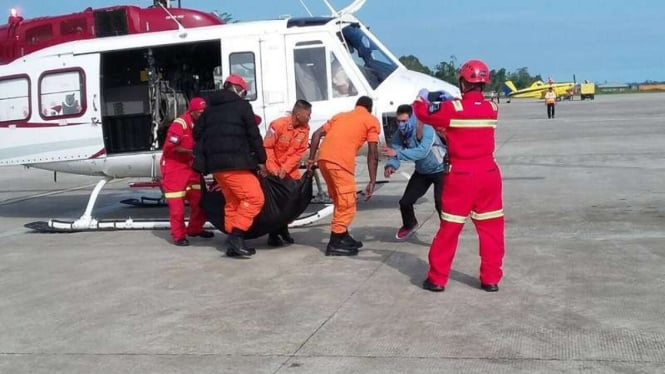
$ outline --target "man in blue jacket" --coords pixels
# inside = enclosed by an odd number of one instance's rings
[[[410,178],[403,195],[399,202],[402,219],[402,227],[396,232],[396,239],[403,240],[410,236],[417,228],[418,224],[414,211],[414,205],[417,200],[424,195],[432,184],[434,185],[435,208],[440,217],[441,211],[441,195],[443,187],[443,175],[447,168],[446,156],[447,152],[447,147],[433,128],[417,120],[413,114],[413,108],[409,105],[400,105],[397,110],[396,120],[397,118],[398,129],[392,137],[390,147],[383,147],[382,155],[390,157],[387,161],[384,171],[384,177],[389,178],[400,166],[400,161],[415,161],[415,171]]]

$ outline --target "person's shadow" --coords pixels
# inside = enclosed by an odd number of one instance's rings
[[[396,243],[396,239],[394,239],[394,227],[389,227],[377,226],[365,229],[355,238],[363,241],[365,245],[360,252],[369,252],[379,255],[370,257],[364,256],[352,257],[354,260],[382,262],[406,276],[413,285],[420,287],[427,276],[429,268],[429,264],[427,260],[427,256],[431,242],[418,237],[418,232],[408,239],[402,242],[400,246],[393,250],[387,249],[380,249],[382,243]],[[480,280],[468,274],[466,274],[452,269],[449,275],[450,280],[475,288],[480,288]],[[417,244],[423,252],[419,253],[411,250],[400,250],[406,246],[414,248],[413,244]]]

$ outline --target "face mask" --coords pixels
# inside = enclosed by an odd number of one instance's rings
[[[416,126],[415,127],[415,122],[410,120],[406,120],[408,121],[398,123],[398,128],[403,137],[408,138],[412,136]]]

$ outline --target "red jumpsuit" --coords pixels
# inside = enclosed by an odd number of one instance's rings
[[[504,253],[504,217],[502,205],[502,184],[500,170],[494,159],[495,141],[495,130],[498,114],[498,108],[494,103],[484,100],[482,93],[477,91],[471,91],[464,94],[462,100],[442,102],[438,108],[430,108],[428,102],[416,101],[413,106],[416,116],[422,121],[440,129],[445,129],[450,160],[450,172],[444,175],[440,228],[432,243],[429,254],[430,269],[428,275],[429,280],[437,285],[446,286],[458,242],[458,238],[467,217],[470,216],[475,225],[479,239],[480,269],[480,280],[482,284],[498,284],[502,277],[502,264]]]
[[[175,119],[170,126],[167,133],[160,163],[162,178],[162,186],[169,208],[171,235],[174,241],[185,239],[187,235],[201,234],[206,220],[205,213],[199,206],[201,195],[200,174],[191,169],[193,158],[192,153],[180,153],[176,151],[176,146],[192,150],[194,146],[193,131],[193,120],[188,112]],[[190,211],[190,222],[186,229],[185,224],[185,199],[189,201]]]

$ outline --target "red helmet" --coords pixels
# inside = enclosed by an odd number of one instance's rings
[[[230,74],[225,81],[225,83],[229,83],[240,87],[244,90],[248,92],[249,88],[245,80],[240,76],[236,74]]]
[[[462,65],[460,69],[459,78],[464,78],[467,82],[472,83],[484,83],[486,84],[490,82],[490,72],[488,67],[483,61],[479,60],[469,60]]]
[[[189,109],[187,109],[191,112],[195,111],[204,110],[206,107],[206,103],[204,99],[199,97],[195,97],[190,100],[189,105]]]

